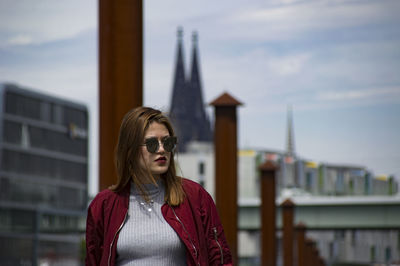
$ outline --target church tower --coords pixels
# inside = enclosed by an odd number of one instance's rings
[[[187,102],[185,101],[187,90],[186,91],[185,67],[184,63],[183,42],[182,43],[183,36],[183,32],[182,28],[178,28],[177,37],[176,61],[173,85],[172,98],[170,108],[170,113],[171,119],[173,119],[175,123],[175,127],[178,132],[179,128],[178,122],[182,123],[184,118],[187,107]]]
[[[292,107],[288,105],[287,116],[287,143],[286,151],[284,159],[285,163],[284,172],[284,186],[287,187],[294,187],[298,186],[298,179],[296,165],[296,159],[294,143],[293,120]]]
[[[196,32],[193,33],[192,38],[191,68],[189,77],[185,77],[185,71],[183,53],[183,32],[182,28],[178,28],[178,36],[175,71],[170,110],[170,116],[178,137],[178,150],[182,152],[187,151],[187,144],[192,141],[207,142],[212,142],[212,136],[209,119],[205,111],[205,104],[203,100],[201,80],[198,55],[198,36]]]
[[[286,152],[287,156],[294,157],[295,157],[294,142],[293,122],[292,108],[289,104],[287,111],[287,145]]]

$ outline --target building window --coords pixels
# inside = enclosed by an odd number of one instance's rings
[[[7,190],[0,189],[2,192],[1,199],[5,201],[9,201],[21,203],[37,204],[44,206],[60,207],[74,209],[84,209],[86,201],[86,189],[74,188],[59,186],[51,184],[44,184],[37,181],[26,179],[21,182],[21,180],[15,180],[2,177],[0,185],[6,184]]]
[[[78,127],[82,129],[87,129],[87,116],[85,112],[81,110],[69,108],[70,107],[64,107],[64,119],[63,124],[67,126],[71,123],[75,124]]]
[[[199,165],[199,173],[200,175],[204,175],[205,171],[205,166],[204,162],[200,162]]]
[[[24,174],[32,176],[67,180],[86,184],[87,180],[87,167],[86,163],[81,163],[46,157],[20,152],[8,150],[3,150],[2,163],[2,170],[12,173]]]
[[[30,126],[29,131],[31,138],[31,143],[32,147],[46,149],[46,150],[55,151],[77,155],[83,156],[87,156],[87,139],[77,138],[70,138],[68,134],[53,131],[46,129]]]
[[[397,234],[397,248],[399,252],[400,250],[400,231],[398,231]]]
[[[358,233],[357,230],[351,230],[351,245],[354,246],[357,244],[357,237]]]
[[[336,176],[336,193],[334,194],[341,195],[342,195],[344,191],[344,175],[343,170],[338,170]]]
[[[40,115],[41,120],[46,122],[51,123],[51,104],[49,102],[43,101],[41,103],[41,107],[40,111],[41,117]]]
[[[199,180],[199,184],[203,187],[205,186],[205,163],[203,162],[199,162],[198,167]]]
[[[18,123],[8,121],[4,121],[3,130],[4,142],[12,144],[16,144],[20,145],[21,144],[22,134],[22,129],[21,127],[22,125]]]
[[[329,242],[329,259],[333,259],[334,257],[334,242]]]
[[[307,172],[306,175],[306,190],[308,191],[312,191],[312,185],[313,187],[312,178],[312,174],[311,172]]]
[[[33,240],[31,239],[1,236],[0,237],[0,254],[2,258],[1,265],[32,265]]]
[[[354,194],[354,181],[352,177],[349,181],[349,194],[352,195]]]
[[[374,245],[370,247],[370,262],[375,262],[376,260],[376,248]]]
[[[335,230],[334,233],[334,239],[337,240],[344,240],[345,238],[345,230]]]
[[[53,116],[52,119],[53,123],[58,124],[62,124],[63,122],[63,108],[62,106],[53,104],[52,107],[53,113],[52,111]]]
[[[11,92],[7,92],[6,95],[6,113],[17,115],[33,119],[40,120],[41,116],[41,108],[40,101],[36,99],[33,98],[20,95]]]
[[[25,124],[23,124],[21,130],[21,146],[26,149],[30,147],[30,138],[28,130],[28,126]]]
[[[391,249],[388,245],[388,247],[386,247],[385,252],[385,262],[388,263],[390,262],[391,258]]]

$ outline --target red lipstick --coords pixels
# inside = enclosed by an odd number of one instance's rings
[[[166,163],[167,159],[166,157],[162,156],[158,158],[154,161],[161,163]]]

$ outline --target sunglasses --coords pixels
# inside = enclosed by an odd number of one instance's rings
[[[152,137],[147,139],[146,139],[144,144],[142,144],[142,146],[146,146],[148,152],[152,153],[156,153],[159,150],[160,146],[160,142],[157,137]],[[161,138],[161,142],[165,151],[170,152],[174,151],[175,148],[177,143],[177,137],[173,136],[168,136],[162,139]]]

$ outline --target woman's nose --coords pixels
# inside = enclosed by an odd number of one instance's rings
[[[162,141],[159,141],[159,146],[157,152],[158,153],[164,153],[165,152],[164,145]]]

